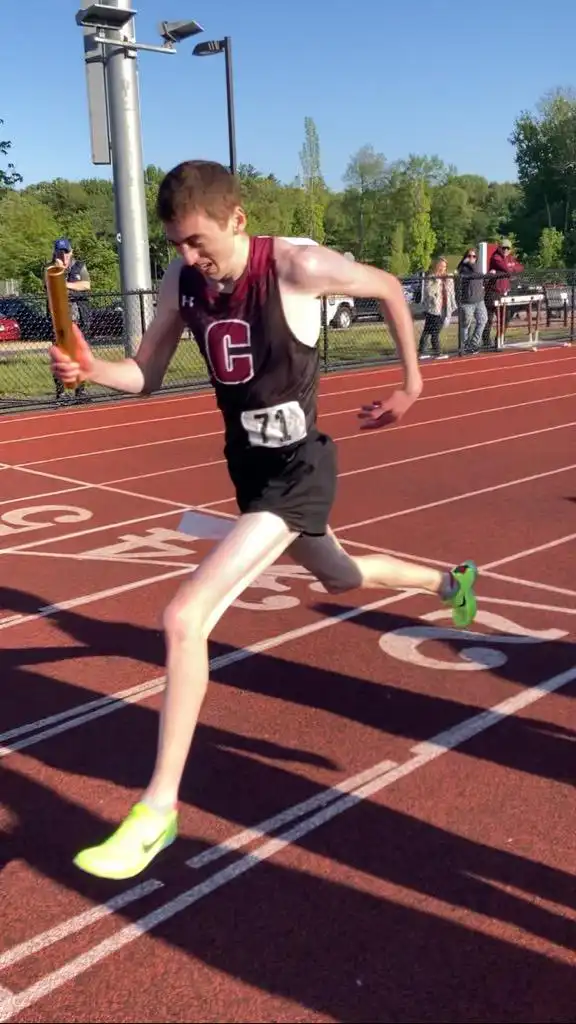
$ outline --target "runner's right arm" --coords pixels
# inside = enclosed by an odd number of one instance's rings
[[[155,317],[145,332],[135,357],[116,361],[111,361],[95,358],[88,344],[76,326],[75,331],[79,353],[77,363],[55,346],[50,349],[51,368],[53,373],[65,383],[76,383],[79,379],[88,381],[120,391],[134,394],[149,393],[160,388],[167,368],[181,337],[183,326],[178,303],[178,284],[181,262],[177,258],[168,267],[160,285]]]

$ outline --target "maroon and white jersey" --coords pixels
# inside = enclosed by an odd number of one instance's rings
[[[231,456],[255,448],[284,450],[305,440],[316,425],[316,398],[319,369],[319,348],[302,343],[293,335],[284,316],[271,237],[251,237],[247,267],[230,294],[215,293],[197,268],[183,265],[179,280],[179,303],[182,319],[190,329],[204,358],[224,421],[227,451]]]

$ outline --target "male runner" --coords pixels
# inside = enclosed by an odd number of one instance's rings
[[[162,706],[156,762],[149,786],[118,829],[103,844],[83,850],[75,858],[76,866],[102,878],[125,879],[140,873],[177,835],[179,787],[209,679],[208,637],[223,613],[254,580],[286,551],[321,581],[329,592],[338,593],[357,588],[413,588],[426,591],[451,605],[454,624],[467,627],[477,612],[474,587],[477,571],[473,563],[463,563],[450,574],[378,554],[350,557],[327,526],[336,486],[335,443],[316,427],[321,295],[338,294],[379,299],[404,366],[404,385],[383,402],[361,409],[362,428],[372,428],[399,421],[422,391],[411,315],[398,280],[382,270],[355,262],[320,246],[295,246],[285,239],[249,236],[237,181],[218,163],[190,160],[167,173],[159,189],[157,208],[168,239],[179,253],[162,280],[155,319],[147,329],[135,357],[115,362],[96,360],[77,329],[79,352],[76,363],[56,348],[51,348],[51,370],[65,382],[81,378],[131,394],[158,390],[185,325],[190,327],[206,363],[224,421],[226,459],[241,513],[230,533],[219,542],[169,603],[163,618],[167,648],[167,681]]]

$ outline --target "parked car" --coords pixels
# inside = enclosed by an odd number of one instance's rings
[[[404,295],[415,320],[423,319],[425,315],[423,300],[422,275],[414,275],[401,281]],[[384,318],[381,312],[378,300],[365,298],[356,298],[354,302],[354,322],[366,321],[381,322]]]
[[[46,305],[40,300],[25,300],[16,296],[11,296],[0,299],[0,318],[16,321],[20,332],[20,340],[41,341],[51,341],[53,336],[51,320],[44,311]]]
[[[8,342],[21,341],[21,334],[18,322],[14,319],[0,316],[0,344]]]
[[[87,334],[90,339],[103,338],[114,338],[121,337],[123,333],[123,307],[121,303],[117,303],[106,307],[94,307],[90,308],[87,318],[88,324]]]

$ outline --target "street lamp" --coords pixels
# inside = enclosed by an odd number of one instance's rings
[[[152,312],[145,307],[143,317],[138,298],[152,289],[143,161],[137,65],[138,50],[175,54],[177,44],[205,30],[195,21],[161,22],[158,30],[163,43],[159,45],[136,42],[134,21],[137,11],[132,8],[130,0],[108,0],[102,3],[83,0],[74,20],[83,30],[93,164],[112,164],[117,237],[124,311],[124,337],[127,355],[132,355]]]
[[[194,56],[210,56],[223,52],[225,56],[227,107],[229,143],[229,160],[231,173],[235,176],[237,167],[236,155],[235,121],[232,66],[232,56],[231,37],[227,36],[223,39],[203,42],[196,45],[193,51]]]

